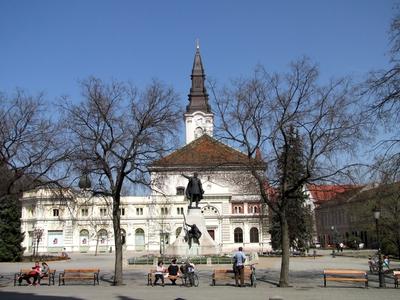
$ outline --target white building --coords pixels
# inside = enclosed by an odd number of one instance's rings
[[[188,180],[180,174],[191,175],[197,171],[205,191],[204,198],[200,203],[201,210],[205,217],[207,230],[218,246],[221,253],[230,252],[242,245],[247,252],[263,252],[271,249],[266,210],[261,204],[259,195],[249,172],[244,166],[249,160],[246,155],[212,138],[214,117],[208,102],[208,95],[204,84],[205,76],[199,49],[197,46],[191,77],[192,81],[189,97],[189,104],[184,115],[186,131],[186,145],[152,164],[151,171],[154,192],[149,196],[141,197],[135,196],[121,197],[121,224],[125,250],[139,253],[163,253],[168,245],[174,241],[183,226],[183,214],[186,213],[188,204],[183,194]],[[90,197],[83,191],[77,193],[67,192],[67,197],[61,197],[52,191],[44,189],[25,193],[22,198],[22,229],[26,234],[24,245],[27,253],[31,252],[35,234],[42,231],[38,252],[60,252],[64,248],[69,252],[107,251],[112,250],[114,245],[110,205],[107,199]],[[253,160],[262,170],[264,166],[261,161]]]

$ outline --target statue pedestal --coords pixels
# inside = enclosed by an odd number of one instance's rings
[[[215,242],[209,234],[206,227],[204,217],[200,209],[190,208],[186,217],[186,223],[191,225],[195,223],[202,234],[199,240],[199,245],[193,242],[190,250],[188,243],[184,239],[186,232],[183,228],[181,232],[177,238],[166,250],[166,255],[177,256],[184,256],[189,257],[207,255],[218,255],[218,248]]]

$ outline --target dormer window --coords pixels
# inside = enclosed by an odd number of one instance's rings
[[[185,188],[181,186],[178,186],[176,189],[176,195],[184,195]]]
[[[53,211],[53,215],[54,217],[58,217],[59,215],[59,209],[58,208],[54,208]]]
[[[82,208],[81,210],[81,214],[83,217],[87,217],[89,213],[89,212],[88,208]]]

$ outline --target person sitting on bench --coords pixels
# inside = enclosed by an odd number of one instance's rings
[[[30,272],[22,275],[18,278],[19,283],[22,283],[22,280],[26,280],[27,284],[31,286],[32,284],[30,278],[33,278],[33,285],[39,285],[40,278],[41,274],[41,270],[39,261],[37,261],[36,260],[35,265]]]
[[[179,268],[177,264],[176,263],[176,258],[172,259],[170,266],[169,265],[168,270],[169,276],[168,276],[172,283],[172,285],[176,285],[176,281],[179,276]]]
[[[157,285],[157,281],[161,278],[162,286],[164,286],[164,275],[166,272],[165,268],[163,264],[163,261],[159,261],[157,266],[155,274],[155,278],[154,285]]]

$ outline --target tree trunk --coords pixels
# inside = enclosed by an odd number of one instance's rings
[[[99,237],[97,232],[96,231],[97,240],[96,241],[95,256],[97,256],[98,252]]]
[[[39,239],[38,237],[36,244],[36,250],[35,257],[38,257],[39,255],[38,249],[40,240]]]
[[[397,256],[398,254],[398,259],[400,259],[400,240],[397,240],[397,249],[398,253]]]
[[[122,250],[121,232],[120,223],[120,218],[119,205],[120,201],[119,197],[114,197],[113,210],[113,225],[114,233],[115,255],[115,262],[114,285],[116,286],[123,285],[122,262],[123,257]]]
[[[280,219],[281,231],[281,245],[282,249],[281,268],[279,283],[279,287],[288,287],[289,285],[289,258],[290,254],[289,243],[289,238],[288,225],[285,214],[282,214]]]

